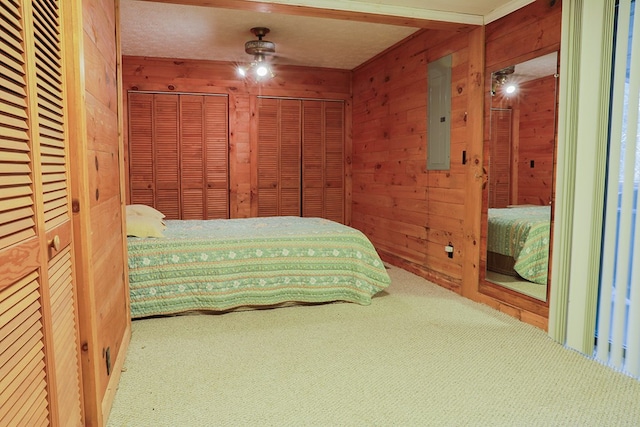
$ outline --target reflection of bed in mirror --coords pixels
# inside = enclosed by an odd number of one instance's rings
[[[488,208],[487,270],[510,276],[522,278],[530,282],[546,286],[548,271],[550,232],[550,206],[538,206],[524,205],[504,208]]]

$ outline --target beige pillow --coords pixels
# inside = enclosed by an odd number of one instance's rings
[[[153,218],[162,219],[166,216],[161,212],[157,210],[152,207],[142,204],[133,204],[126,206],[126,210],[127,216],[134,215],[147,216],[145,217]]]
[[[163,232],[165,228],[160,219],[156,218],[152,218],[140,215],[127,215],[126,220],[126,228],[127,236],[144,237],[154,237],[159,238],[164,237]]]

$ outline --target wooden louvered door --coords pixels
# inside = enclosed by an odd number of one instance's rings
[[[278,116],[278,101],[274,99],[258,99],[259,104],[258,109],[259,113],[258,134],[257,163],[257,183],[258,187],[257,200],[257,216],[261,217],[266,216],[275,216],[279,215],[279,204],[278,189],[279,175],[278,171],[279,161]]]
[[[512,109],[492,109],[491,114],[491,133],[489,163],[489,208],[504,208],[511,204],[512,165],[511,141],[512,131]]]
[[[129,94],[128,118],[129,128],[129,165],[130,201],[134,204],[145,204],[154,207],[164,213],[167,219],[181,219],[180,191],[179,100],[178,95],[139,93],[133,92]]]
[[[180,150],[181,170],[181,202],[183,219],[202,219],[205,203],[205,198],[203,193],[205,178],[205,160],[203,151],[205,147],[203,143],[204,130],[203,101],[202,97],[194,96],[180,96],[180,114],[183,120],[180,124],[181,138]]]
[[[325,155],[324,200],[324,217],[342,223],[345,221],[344,207],[345,201],[344,188],[345,172],[344,167],[345,121],[344,102],[324,102],[324,115],[325,137],[324,143]]]
[[[227,119],[228,115],[227,106],[227,96],[180,95],[181,167],[181,193],[182,219],[211,219],[228,218],[229,205],[228,194],[228,149],[227,138],[228,132]]]
[[[205,198],[205,219],[220,219],[229,218],[229,167],[228,96],[204,96],[204,132],[205,186],[204,190]]]
[[[153,128],[153,102],[154,98],[153,94],[135,93],[129,93],[128,99],[129,147],[129,173],[130,199],[132,203],[144,204],[155,207],[154,168]]]
[[[302,153],[303,165],[302,181],[303,189],[302,202],[304,217],[321,217],[344,223],[344,102],[305,100],[303,104],[303,130],[302,139],[303,149]]]
[[[155,177],[154,185],[156,194],[155,201],[155,207],[166,215],[167,219],[181,219],[180,198],[180,164],[179,127],[180,122],[179,113],[179,98],[175,95],[154,95],[153,112],[153,127],[154,143],[153,150],[154,160],[153,169]]]
[[[129,168],[130,202],[150,205],[164,213],[168,219],[204,219],[229,218],[228,165],[228,96],[176,94],[159,94],[130,92],[128,108],[129,118]]]
[[[283,99],[273,98],[260,98],[258,102],[258,118],[257,168],[258,183],[257,212],[258,216],[278,216],[286,215],[327,218],[339,222],[344,222],[344,103],[340,101]]]
[[[82,414],[76,296],[72,260],[72,237],[68,191],[66,120],[60,6],[56,0],[35,0],[29,2],[3,1],[0,10],[0,84],[3,93],[0,99],[0,425],[82,425]]]
[[[66,131],[66,120],[62,45],[60,37],[62,21],[59,11],[59,2],[52,0],[36,0],[32,2],[35,40],[35,65],[37,89],[38,135],[42,185],[44,230],[47,246],[47,275],[51,326],[49,331],[54,353],[55,371],[49,370],[49,377],[55,376],[57,405],[56,418],[60,425],[82,425],[81,389],[77,307],[72,270],[72,229],[68,179],[68,141]]]
[[[258,177],[258,216],[301,216],[301,210],[301,104],[300,100],[261,98],[259,102],[257,173]]]

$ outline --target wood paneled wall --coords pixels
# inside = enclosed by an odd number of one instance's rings
[[[71,177],[74,245],[76,254],[85,413],[87,425],[105,425],[119,379],[130,335],[130,321],[123,212],[122,164],[120,107],[122,103],[118,66],[119,49],[116,37],[118,0],[74,0],[75,4],[67,10],[69,15],[65,32],[74,54],[67,72],[72,98],[71,107]]]
[[[440,285],[545,329],[548,309],[540,311],[536,304],[519,305],[519,301],[508,302],[479,292],[480,272],[485,266],[479,258],[486,247],[481,235],[481,226],[486,220],[486,202],[483,141],[488,139],[488,125],[483,123],[482,110],[488,118],[490,85],[486,70],[501,69],[517,60],[525,60],[560,48],[561,0],[553,2],[538,0],[480,29],[466,33],[426,30],[354,70],[353,93],[352,225],[368,235],[385,260],[421,275]],[[426,171],[427,63],[447,54],[453,54],[452,87],[451,166],[449,171]],[[448,258],[443,247],[450,242],[454,247],[454,258]],[[478,55],[482,47],[477,41],[478,34],[485,39],[484,57]],[[463,152],[468,162],[463,164]]]
[[[251,217],[251,203],[256,200],[257,189],[252,186],[251,176],[257,169],[257,165],[252,163],[251,152],[257,142],[257,128],[256,118],[258,96],[345,100],[346,147],[350,147],[351,72],[343,70],[319,69],[305,67],[283,66],[275,68],[276,77],[260,84],[238,78],[233,63],[206,61],[137,57],[125,57],[123,59],[123,87],[126,102],[126,93],[131,90],[176,93],[208,93],[227,94],[229,98],[229,136],[230,218]],[[345,162],[345,187],[349,188],[350,170]],[[349,191],[347,191],[346,206],[350,205]]]
[[[353,148],[352,171],[353,182],[352,225],[361,230],[369,237],[386,260],[422,275],[441,285],[461,293],[463,268],[462,263],[463,232],[466,191],[466,166],[463,162],[463,152],[470,156],[466,127],[469,98],[467,92],[469,84],[469,34],[426,30],[355,70],[353,86]],[[426,170],[427,140],[427,64],[448,54],[452,54],[451,127],[451,165],[449,170],[440,171]],[[444,247],[450,243],[454,246],[454,258],[448,257]]]

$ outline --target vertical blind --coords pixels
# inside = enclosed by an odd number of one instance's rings
[[[615,44],[611,97],[606,194],[598,310],[598,319],[596,329],[596,359],[636,378],[640,378],[640,239],[638,235],[640,228],[640,216],[636,215],[638,208],[638,189],[640,181],[640,135],[638,131],[638,117],[640,86],[640,25],[634,22],[635,0],[620,0],[617,6]]]

